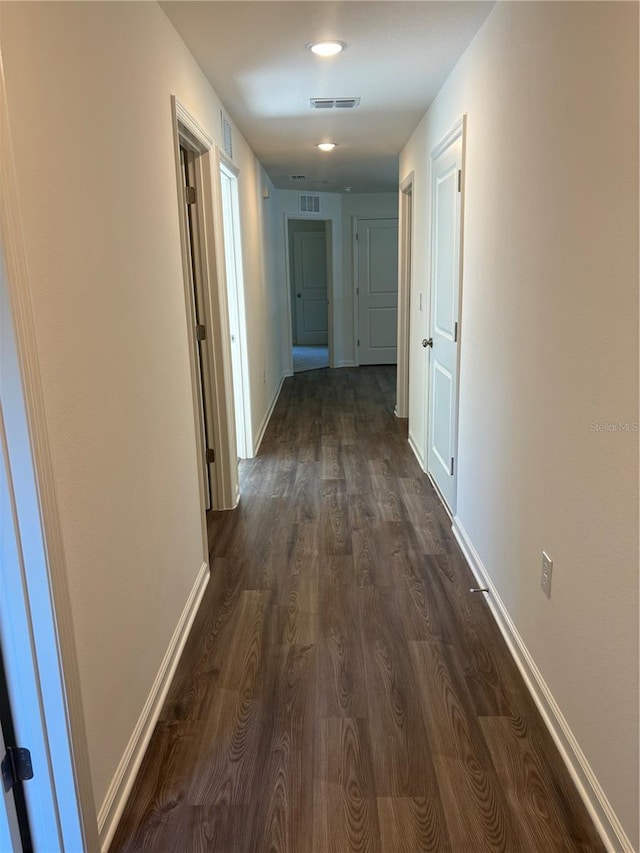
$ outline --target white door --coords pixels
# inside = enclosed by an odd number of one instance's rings
[[[327,264],[325,231],[293,233],[294,286],[296,295],[296,343],[301,346],[326,346],[328,342]]]
[[[356,236],[357,248],[358,342],[358,360],[360,365],[375,364],[394,364],[397,360],[398,251],[398,226],[397,219],[358,220]]]
[[[246,458],[252,455],[251,417],[249,409],[250,394],[248,384],[249,371],[248,367],[241,234],[239,213],[238,184],[237,174],[224,162],[220,162],[220,172],[222,207],[222,218],[231,354],[231,361],[233,385],[237,450],[239,458]]]
[[[422,344],[431,345],[429,372],[429,401],[427,469],[451,512],[455,510],[459,341],[458,331],[461,277],[461,232],[462,124],[459,132],[432,154],[432,232],[430,338]]]

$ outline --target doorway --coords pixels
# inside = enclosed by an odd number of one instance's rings
[[[463,118],[431,153],[431,274],[430,317],[428,337],[422,344],[430,350],[428,374],[429,378],[428,400],[427,472],[451,515],[455,514],[456,504],[460,329],[462,270],[463,165],[464,123]]]
[[[199,205],[196,184],[196,161],[198,154],[184,142],[180,146],[180,159],[184,206],[184,232],[183,239],[188,257],[188,264],[191,317],[194,332],[193,341],[197,379],[196,385],[199,432],[203,478],[205,510],[210,510],[215,504],[216,477],[215,472],[213,384],[213,374],[207,336],[213,334],[208,315],[200,243],[202,213]]]
[[[221,216],[220,211],[214,208],[212,189],[217,161],[212,157],[213,141],[173,95],[171,99],[184,289],[193,407],[193,414],[202,510],[202,536],[205,559],[208,552],[206,517],[207,507],[218,510],[235,508],[239,498],[237,457],[231,381],[226,298],[219,271],[225,267],[220,261],[216,235]]]
[[[287,225],[291,319],[293,373],[329,367],[329,320],[328,273],[330,261],[327,250],[327,222],[323,220],[305,219],[289,219]]]

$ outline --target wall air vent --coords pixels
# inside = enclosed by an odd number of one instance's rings
[[[224,153],[231,159],[233,159],[232,126],[222,111],[221,112],[222,136]]]
[[[299,211],[303,213],[320,213],[320,195],[304,194],[299,194]]]
[[[345,97],[341,98],[310,98],[310,107],[313,109],[352,109],[356,107],[360,104],[360,97],[352,97],[348,98]]]

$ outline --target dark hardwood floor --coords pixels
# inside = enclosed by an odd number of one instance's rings
[[[481,596],[468,593],[475,583],[450,532],[449,520],[407,445],[406,423],[393,417],[395,367],[306,372],[286,380],[258,457],[242,464],[241,505],[233,512],[211,514],[209,519],[212,577],[173,684],[112,847],[112,851],[215,851],[219,853],[389,853],[513,851],[599,851],[604,850]]]

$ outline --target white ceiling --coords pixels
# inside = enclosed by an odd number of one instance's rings
[[[493,2],[398,0],[291,0],[246,2],[242,0],[181,0],[160,4],[211,82],[228,111],[277,187],[341,192],[346,185],[354,192],[395,191],[398,187],[398,155],[455,64],[491,10]],[[313,111],[308,105],[311,97],[347,97],[360,96],[360,106],[352,110]],[[321,59],[306,49],[308,42],[334,38],[347,43],[347,49],[335,58]],[[314,145],[323,140],[332,140],[339,146],[331,153],[321,153]],[[307,176],[306,182],[289,180],[292,174]]]

